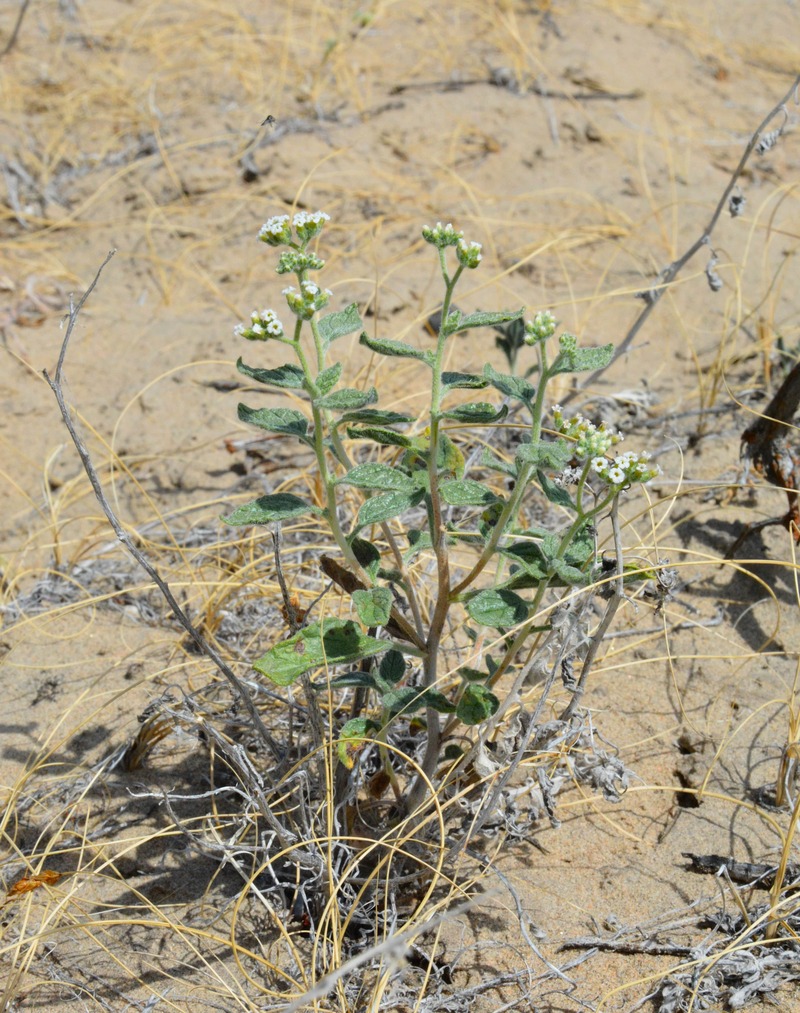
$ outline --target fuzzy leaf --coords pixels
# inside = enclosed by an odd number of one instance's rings
[[[461,405],[442,413],[443,418],[471,424],[483,424],[492,423],[500,420],[508,414],[508,409],[506,405],[502,405],[499,409],[495,406],[486,402],[475,402]]]
[[[606,344],[608,345],[583,348],[578,348],[569,353],[560,352],[553,363],[550,374],[573,372],[590,371],[601,369],[610,364],[614,357],[614,344]]]
[[[305,375],[300,367],[295,364],[289,363],[274,369],[261,369],[248,366],[239,358],[235,366],[239,372],[260,383],[284,389],[304,389]]]
[[[330,313],[318,320],[318,326],[325,348],[333,341],[339,338],[361,330],[363,326],[356,303],[352,303],[343,310]]]
[[[441,377],[442,385],[449,390],[456,389],[483,389],[489,385],[488,380],[478,375],[466,373],[444,371]]]
[[[481,466],[487,468],[501,472],[510,476],[516,478],[517,474],[517,470],[513,462],[504,460],[498,456],[488,448],[484,446],[480,461]]]
[[[382,696],[382,704],[393,716],[400,713],[411,714],[426,706],[424,689],[406,686],[388,690]]]
[[[352,439],[367,439],[385,446],[396,446],[407,448],[411,446],[411,439],[402,434],[390,429],[373,425],[354,425],[347,426],[346,433]]]
[[[472,682],[466,687],[457,707],[457,716],[466,725],[477,725],[491,717],[497,710],[499,706],[499,700],[486,686]]]
[[[440,489],[441,497],[446,503],[456,506],[481,506],[486,507],[498,502],[498,497],[489,489],[479,482],[468,479],[453,479],[441,483]]]
[[[527,380],[522,377],[498,373],[489,363],[484,366],[484,375],[491,385],[507,396],[521,401],[530,407],[536,394],[536,389]]]
[[[359,409],[374,403],[378,400],[378,394],[376,389],[372,387],[365,391],[352,388],[344,388],[333,392],[324,397],[316,399],[315,404],[321,408],[338,411],[347,411]]]
[[[516,311],[483,312],[479,311],[462,317],[458,322],[453,332],[461,332],[468,329],[488,326],[495,327],[522,318],[526,309],[523,307]]]
[[[295,517],[306,515],[318,515],[322,513],[321,509],[290,493],[279,493],[261,497],[250,503],[239,507],[226,517],[222,517],[223,521],[232,526],[238,526],[256,524],[265,524],[285,521]]]
[[[550,565],[557,577],[567,586],[587,586],[590,582],[590,575],[568,564],[565,560],[556,557],[550,561]]]
[[[538,480],[545,495],[549,501],[573,511],[578,510],[567,490],[564,488],[555,484],[543,471],[538,470],[537,473]]]
[[[385,587],[376,587],[368,590],[357,590],[353,592],[352,599],[361,622],[368,627],[374,627],[385,626],[389,619],[393,602],[393,598],[391,590]]]
[[[382,426],[409,423],[413,421],[412,417],[405,414],[387,410],[365,408],[347,414],[340,420],[339,424],[356,423],[362,423]]]
[[[390,649],[381,660],[379,667],[379,672],[380,678],[389,684],[395,684],[403,679],[406,671],[406,663],[403,655],[398,649]]]
[[[336,485],[352,485],[359,488],[376,491],[409,491],[415,487],[415,483],[408,475],[396,468],[377,462],[370,462],[362,464],[355,465],[348,473],[337,480]]]
[[[336,385],[341,377],[342,367],[342,363],[336,363],[321,372],[316,378],[315,383],[320,397],[327,395]]]
[[[516,625],[527,619],[529,610],[528,605],[524,600],[511,591],[494,589],[487,589],[478,593],[467,602],[466,609],[471,618],[482,625],[497,628],[508,628]]]
[[[323,682],[313,683],[313,688],[318,691],[325,690],[329,688],[335,689],[342,688],[362,688],[377,691],[379,691],[379,687],[373,675],[367,672],[356,670],[337,676],[331,677]]]
[[[294,409],[286,408],[272,408],[252,409],[241,403],[238,406],[238,417],[241,421],[258,427],[269,432],[280,433],[294,436],[305,441],[308,429],[308,421],[302,413]]]
[[[566,440],[557,440],[553,441],[539,441],[535,444],[523,444],[518,447],[516,454],[516,458],[519,463],[533,465],[537,467],[547,467],[557,470],[563,469],[573,455],[572,447]]]
[[[374,580],[380,567],[381,558],[380,553],[376,546],[364,539],[354,537],[351,542],[351,547],[359,563],[368,575]]]
[[[411,491],[401,491],[391,492],[373,497],[362,504],[357,517],[357,524],[358,528],[385,521],[400,515],[420,502],[424,494],[422,490],[415,489]]]
[[[388,356],[414,358],[431,365],[434,357],[430,351],[419,349],[404,342],[387,339],[372,338],[365,332],[361,332],[360,343],[375,352]]]
[[[379,730],[380,726],[370,719],[358,717],[351,719],[342,727],[337,745],[337,754],[341,762],[348,770],[352,769],[358,755],[370,741],[369,732]]]
[[[386,650],[386,642],[363,634],[355,621],[330,620],[309,625],[288,639],[275,645],[253,664],[254,669],[279,686],[290,686],[300,675],[312,669],[325,665],[331,666],[344,663],[352,663]]]

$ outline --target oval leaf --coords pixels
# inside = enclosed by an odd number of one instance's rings
[[[486,507],[498,502],[498,497],[489,489],[479,482],[468,479],[456,479],[443,482],[440,487],[441,498],[447,503],[456,506],[481,506]]]
[[[223,521],[232,526],[280,522],[303,515],[318,515],[323,512],[319,508],[290,493],[280,493],[261,497],[253,502],[239,507],[226,517],[222,517]]]
[[[507,628],[515,626],[527,619],[529,610],[527,603],[512,591],[493,589],[488,589],[480,592],[470,599],[466,606],[467,611],[471,618],[482,625],[497,628]]]
[[[356,303],[352,303],[343,310],[331,313],[318,319],[319,332],[326,347],[333,341],[339,338],[361,330],[363,326]]]
[[[601,369],[610,364],[614,357],[614,344],[608,344],[603,346],[596,346],[585,348],[577,348],[568,353],[560,352],[556,358],[550,370],[551,374],[570,372],[589,371]]]
[[[494,327],[519,319],[524,315],[525,306],[516,311],[482,312],[480,311],[461,317],[456,328],[458,332],[472,328],[489,326]]]
[[[386,642],[365,635],[354,621],[330,620],[312,624],[286,640],[275,645],[253,664],[254,669],[279,686],[290,686],[299,676],[312,669],[325,665],[331,666],[343,663],[351,663],[386,650]]]
[[[376,496],[366,501],[361,507],[358,514],[357,524],[359,528],[369,525],[382,522],[398,516],[419,503],[425,493],[421,490],[415,490],[411,492],[401,491],[388,493]]]
[[[294,409],[284,408],[272,408],[252,409],[241,403],[238,406],[238,417],[241,421],[258,427],[269,432],[280,433],[296,436],[301,439],[305,439],[308,428],[308,421],[302,413]]]
[[[508,413],[507,405],[502,405],[499,409],[490,403],[482,402],[475,402],[461,405],[442,413],[443,418],[454,420],[470,424],[482,424],[495,422],[505,417]]]
[[[370,741],[369,732],[379,730],[379,726],[372,720],[361,717],[351,719],[342,727],[337,745],[337,755],[344,766],[348,769],[352,769],[358,755]]]
[[[393,601],[391,589],[384,587],[377,587],[367,590],[357,590],[353,592],[352,599],[360,619],[367,627],[384,627],[389,620]]]
[[[316,399],[315,403],[321,408],[340,411],[348,411],[361,408],[370,404],[374,404],[378,399],[377,389],[373,387],[366,391],[350,388],[345,388],[331,393],[324,397]]]
[[[446,389],[482,389],[488,386],[488,380],[479,375],[459,372],[452,372],[444,371],[441,376],[442,384]]]
[[[499,700],[488,688],[480,684],[468,684],[457,706],[456,714],[463,723],[469,725],[477,725],[491,717],[497,710],[499,706]]]
[[[343,485],[351,485],[365,489],[379,491],[409,491],[415,487],[413,480],[403,472],[396,468],[377,462],[368,462],[363,464],[356,465],[344,476],[337,480],[336,484]]]
[[[299,366],[289,363],[275,369],[260,369],[248,366],[239,358],[235,366],[239,372],[261,383],[285,389],[304,389],[305,375]]]
[[[336,363],[321,372],[316,378],[315,383],[319,396],[323,397],[330,392],[340,379],[343,367],[341,363]]]
[[[353,439],[368,439],[381,445],[390,446],[399,446],[405,448],[411,447],[411,440],[402,434],[380,426],[364,425],[360,426],[348,426],[346,430],[348,436]]]
[[[384,426],[409,423],[413,421],[412,417],[405,414],[386,410],[365,408],[365,409],[352,412],[345,416],[340,420],[339,424],[350,423],[356,422]]]
[[[507,396],[521,401],[530,407],[537,391],[524,377],[513,376],[499,373],[488,363],[484,368],[484,375],[491,385]]]
[[[375,352],[388,356],[413,358],[431,364],[432,359],[431,352],[416,348],[404,342],[385,339],[372,338],[365,332],[361,332],[360,343]]]

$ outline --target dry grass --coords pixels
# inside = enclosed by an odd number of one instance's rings
[[[485,245],[486,267],[463,307],[546,305],[587,341],[622,336],[659,270],[681,253],[708,217],[752,128],[785,87],[792,60],[775,4],[763,6],[763,33],[717,22],[717,4],[660,12],[647,2],[571,6],[556,3],[302,4],[104,3],[29,6],[16,45],[0,62],[4,199],[0,212],[0,323],[8,414],[0,431],[3,521],[2,567],[4,729],[0,874],[8,894],[0,926],[1,1009],[57,1009],[70,1000],[88,1009],[458,1009],[459,991],[474,1009],[524,1008],[529,996],[549,1009],[633,1007],[674,966],[689,1009],[729,955],[756,954],[761,930],[789,950],[798,934],[793,895],[776,884],[762,910],[757,894],[721,884],[724,904],[748,915],[707,932],[666,917],[645,934],[709,954],[604,964],[602,955],[557,974],[574,956],[555,951],[561,917],[572,933],[621,904],[623,924],[597,935],[631,942],[631,925],[651,918],[628,899],[582,892],[599,868],[642,862],[656,845],[779,862],[792,858],[796,811],[767,809],[756,790],[775,784],[793,799],[798,727],[795,546],[785,532],[749,542],[737,560],[720,564],[741,520],[780,513],[780,493],[737,486],[738,434],[799,349],[797,140],[791,135],[747,172],[745,217],[722,222],[713,242],[724,290],[709,294],[701,257],[676,280],[620,370],[581,397],[628,430],[630,442],[658,451],[665,477],[622,518],[627,559],[669,560],[681,583],[673,601],[629,603],[592,679],[585,739],[550,743],[551,773],[565,778],[551,830],[543,796],[530,791],[454,860],[451,834],[477,818],[484,785],[437,803],[426,826],[385,830],[380,801],[349,830],[361,847],[340,848],[321,799],[335,776],[332,739],[298,760],[280,785],[208,661],[189,650],[160,600],[115,546],[65,438],[40,370],[55,363],[67,291],[84,289],[109,247],[118,255],[85,316],[68,371],[69,392],[110,500],[202,629],[250,684],[265,720],[286,730],[286,709],[250,677],[249,662],[284,630],[271,552],[262,532],[221,531],[217,515],[268,481],[271,488],[314,488],[314,473],[273,444],[242,449],[250,435],[234,427],[236,393],[213,387],[233,377],[231,324],[277,294],[251,239],[262,219],[291,206],[322,206],[333,216],[327,270],[338,303],[358,300],[377,333],[417,342],[439,291],[417,237],[424,221],[451,218]],[[271,880],[258,793],[286,820],[303,782],[314,784],[292,854],[322,855],[312,939],[301,871],[293,889]],[[322,589],[313,554],[326,545],[321,530],[300,524],[285,530],[284,572],[305,608]],[[598,730],[620,745],[621,764],[641,777],[615,806],[586,784]],[[359,348],[346,349],[352,382],[376,383],[376,364]],[[388,378],[394,406],[415,406],[413,373]],[[450,92],[435,82],[484,79],[501,68],[518,90],[478,83]],[[597,85],[619,94],[643,87],[640,99],[595,102],[572,97]],[[488,351],[465,343],[460,369],[481,364]],[[683,875],[683,902],[715,891]],[[694,743],[677,762],[675,744],[687,729]],[[587,53],[587,23],[605,42]],[[340,702],[330,699],[325,714],[330,728]]]

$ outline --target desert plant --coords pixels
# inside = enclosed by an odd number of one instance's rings
[[[489,762],[486,746],[518,701],[525,680],[546,676],[534,717],[538,719],[558,672],[573,696],[562,717],[570,717],[581,699],[589,667],[621,597],[625,572],[616,521],[617,500],[632,484],[647,482],[658,473],[646,453],[608,454],[623,437],[610,427],[547,405],[548,383],[560,374],[603,369],[612,359],[615,346],[581,347],[575,334],[560,333],[554,355],[550,347],[558,327],[550,311],[541,311],[519,328],[536,357],[537,383],[485,366],[480,374],[444,370],[445,349],[467,331],[522,321],[524,310],[464,314],[453,307],[453,294],[464,273],[479,268],[482,249],[450,224],[424,228],[422,234],[438,255],[444,288],[436,346],[426,349],[365,333],[356,305],[322,316],[332,294],[311,279],[325,264],[310,248],[329,220],[324,211],[272,217],[260,230],[259,239],[280,252],[276,273],[295,275],[297,284],[282,291],[295,323],[287,331],[272,308],[253,312],[250,323],[235,327],[237,337],[289,347],[296,361],[265,368],[236,363],[247,378],[304,399],[308,409],[238,405],[239,420],[291,438],[313,448],[321,493],[317,504],[284,491],[263,496],[223,518],[231,525],[276,524],[304,515],[318,515],[328,529],[344,562],[323,555],[321,569],[350,598],[350,616],[293,623],[292,635],[271,647],[253,666],[275,685],[285,687],[303,678],[308,695],[320,690],[355,690],[350,715],[334,733],[340,762],[349,770],[371,742],[377,747],[384,784],[392,786],[402,816],[416,810],[430,789]],[[376,355],[416,359],[428,374],[430,395],[420,430],[411,416],[377,406],[378,390],[339,386],[344,366],[330,357],[338,339],[353,333]],[[583,611],[595,591],[610,598],[604,618],[591,636],[584,630]],[[604,561],[598,551],[597,529],[606,514],[613,519],[616,560]],[[456,403],[453,394],[492,387],[504,397],[500,405],[478,400]],[[393,740],[417,743],[411,766],[404,768]],[[583,652],[581,677],[572,676],[572,661]],[[328,678],[311,684],[309,675],[324,668]],[[396,738],[411,722],[416,736]],[[558,609],[548,595],[556,587],[561,595]],[[488,643],[486,629],[498,631]]]

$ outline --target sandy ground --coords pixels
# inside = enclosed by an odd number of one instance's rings
[[[171,735],[133,772],[98,773],[97,763],[131,740],[146,704],[165,692],[192,692],[211,678],[207,663],[187,653],[140,576],[113,543],[41,374],[56,364],[69,292],[83,292],[110,248],[117,251],[80,319],[66,367],[67,393],[112,501],[199,617],[217,614],[236,597],[210,564],[221,513],[260,487],[247,472],[237,409],[234,324],[280,294],[269,253],[254,237],[264,218],[298,207],[328,211],[325,279],[340,306],[357,300],[370,327],[385,336],[423,343],[422,321],[437,308],[438,273],[419,236],[423,224],[451,220],[484,245],[484,265],[458,299],[462,308],[547,307],[588,343],[621,340],[643,304],[635,297],[702,232],[754,128],[787,90],[797,69],[797,6],[787,0],[654,2],[317,3],[64,1],[29,5],[13,48],[0,59],[0,162],[5,183],[0,209],[0,563],[2,577],[0,790],[6,803],[1,870],[7,889],[26,867],[58,869],[65,878],[9,903],[3,913],[0,962],[9,976],[4,1009],[49,1010],[76,999],[87,1009],[267,1009],[257,984],[233,960],[217,915],[237,905],[237,876],[187,849],[153,802],[132,799],[138,788],[192,788],[205,762],[190,736]],[[749,540],[736,565],[719,563],[743,522],[782,513],[786,500],[775,490],[737,489],[739,435],[798,346],[798,142],[790,128],[773,151],[752,157],[739,185],[748,203],[740,219],[724,214],[712,238],[722,290],[709,291],[706,250],[689,263],[624,357],[575,404],[592,399],[662,464],[650,514],[635,502],[625,516],[626,543],[678,567],[682,587],[661,616],[645,606],[625,608],[586,698],[597,729],[635,775],[619,803],[584,785],[559,796],[559,828],[542,819],[524,839],[481,841],[516,892],[541,956],[561,967],[582,951],[558,949],[567,940],[678,921],[696,901],[735,910],[730,888],[690,872],[684,851],[775,862],[790,816],[758,806],[758,791],[773,783],[796,709],[793,692],[799,647],[792,544],[781,527]],[[472,1000],[473,1009],[632,1010],[682,958],[667,952],[611,953],[600,950],[565,973],[529,986],[523,978]],[[498,880],[485,902],[440,929],[455,990],[543,964],[524,941],[512,895]],[[460,343],[453,365],[466,370],[501,361],[491,336]],[[406,365],[383,378],[397,407],[414,407],[418,378]],[[370,356],[352,340],[343,355],[351,382],[372,381]],[[698,946],[709,932],[690,919],[657,939]],[[242,643],[240,667],[266,644],[260,632]],[[4,4],[0,47],[9,39],[18,5]],[[276,449],[267,464],[282,471],[304,464]],[[787,988],[780,1009],[800,1009],[800,1000]],[[406,997],[383,1008],[427,1008]],[[242,558],[264,558],[253,537]],[[198,548],[190,533],[212,532]]]

